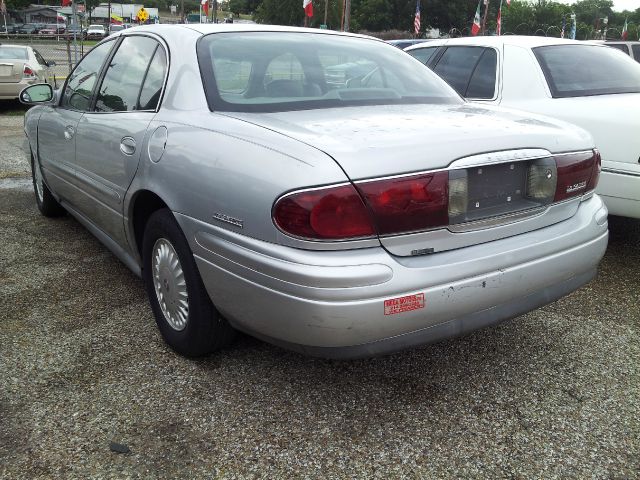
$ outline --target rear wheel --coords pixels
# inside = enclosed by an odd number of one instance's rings
[[[171,212],[165,208],[152,214],[146,225],[143,242],[143,275],[145,286],[157,324],[166,342],[177,352],[186,356],[200,356],[218,350],[229,344],[235,336],[235,331],[214,307],[204,286],[191,251],[185,238]]]
[[[37,206],[42,215],[48,217],[56,217],[64,214],[65,210],[53,196],[43,179],[41,168],[38,161],[34,157],[32,153],[31,157],[32,177]]]

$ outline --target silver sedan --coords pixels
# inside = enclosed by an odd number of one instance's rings
[[[165,340],[178,352],[190,356],[206,354],[229,344],[236,329],[308,354],[342,358],[380,354],[452,336],[513,317],[554,300],[591,280],[608,243],[607,210],[595,192],[601,160],[589,133],[563,122],[496,108],[468,105],[443,81],[416,60],[384,42],[361,36],[305,29],[248,25],[154,25],[125,30],[101,42],[79,63],[59,92],[41,84],[24,89],[22,101],[39,105],[28,112],[24,125],[31,149],[36,203],[45,216],[71,213],[144,280],[156,321]]]

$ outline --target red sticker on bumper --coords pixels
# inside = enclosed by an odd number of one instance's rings
[[[390,315],[420,309],[425,307],[425,303],[424,293],[386,300],[384,303],[384,315]]]

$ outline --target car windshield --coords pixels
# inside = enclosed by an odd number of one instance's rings
[[[433,103],[459,104],[464,101],[431,71],[394,47],[385,43],[367,39],[335,35],[287,32],[248,32],[244,33],[221,33],[205,36],[198,44],[198,54],[209,103],[211,110],[255,112],[268,112],[337,107],[355,105],[375,105]]]
[[[12,59],[27,60],[28,58],[27,52],[26,48],[22,47],[0,46],[0,59]]]
[[[556,45],[533,48],[534,52],[543,70],[553,96],[557,98],[611,94],[634,93],[640,92],[640,65],[619,51],[608,47],[593,45],[583,45],[569,44],[567,45]]]

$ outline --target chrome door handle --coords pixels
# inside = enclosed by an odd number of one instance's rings
[[[121,140],[120,147],[120,151],[124,154],[129,156],[134,154],[136,149],[136,143],[134,138],[130,137],[123,137]]]
[[[74,127],[72,126],[66,126],[64,132],[64,136],[66,140],[71,140],[74,136],[76,132]]]

